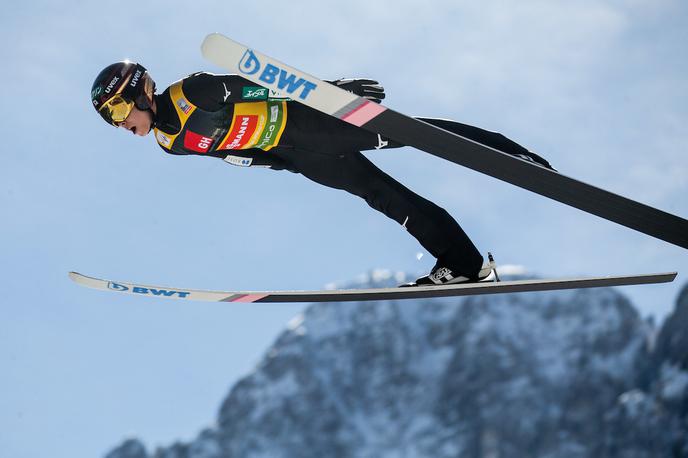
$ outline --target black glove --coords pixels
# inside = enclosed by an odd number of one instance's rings
[[[366,79],[343,78],[330,82],[340,88],[353,93],[357,95],[368,99],[376,103],[380,103],[385,97],[384,89],[376,80]]]

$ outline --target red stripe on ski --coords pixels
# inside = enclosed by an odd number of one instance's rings
[[[386,108],[374,102],[366,101],[366,102],[343,116],[341,119],[349,123],[360,127],[386,110]]]

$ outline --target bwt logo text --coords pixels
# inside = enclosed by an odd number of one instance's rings
[[[115,291],[135,293],[138,294],[159,296],[168,297],[174,297],[185,298],[191,293],[182,291],[159,289],[142,287],[136,286],[130,287],[113,282],[108,282],[108,288]]]
[[[255,75],[262,70],[258,79],[263,82],[289,94],[293,95],[298,89],[302,89],[297,97],[302,100],[306,99],[312,90],[316,88],[317,84],[306,80],[290,72],[275,65],[267,63],[264,67],[253,51],[247,49],[239,63],[239,68],[241,72],[247,75]]]

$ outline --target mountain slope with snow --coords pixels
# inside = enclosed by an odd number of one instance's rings
[[[266,353],[258,368],[234,386],[220,409],[216,427],[203,431],[193,442],[160,449],[150,456],[138,440],[130,440],[111,452],[106,458],[324,457],[502,457],[525,456],[550,457],[633,457],[688,456],[686,414],[688,402],[685,334],[688,324],[688,290],[684,290],[676,309],[658,334],[651,324],[645,322],[622,294],[610,288],[431,300],[316,304],[294,319]],[[379,287],[394,279],[378,276],[366,286]]]

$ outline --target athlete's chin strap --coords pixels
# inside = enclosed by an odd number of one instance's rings
[[[134,104],[138,110],[149,112],[152,120],[149,132],[156,126],[156,115],[153,109],[153,105],[156,104],[157,95],[155,93],[156,86],[154,81],[149,76],[146,70],[142,67],[140,68],[144,71],[144,75],[141,78],[141,84],[144,84],[144,88],[134,99]]]
[[[156,114],[153,110],[151,104],[146,102],[146,108],[139,108],[139,104],[135,100],[135,104],[140,110],[150,112],[151,116],[151,120],[152,120],[149,132],[158,127],[158,118]],[[156,94],[153,95],[154,105],[158,105],[159,96]]]
[[[148,132],[150,133],[153,129],[157,127],[157,121],[155,112],[153,111],[151,107],[150,107],[143,109],[139,108],[138,105],[136,105],[141,111],[145,111],[150,113],[151,117],[151,122],[150,127]]]
[[[157,118],[155,113],[151,108],[147,108],[149,109],[144,110],[150,112],[151,116],[151,122],[149,130],[149,132],[153,130],[153,129],[157,127]]]

